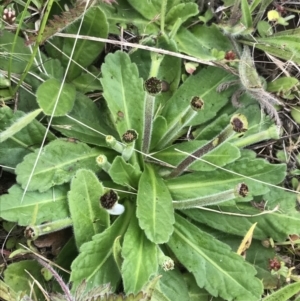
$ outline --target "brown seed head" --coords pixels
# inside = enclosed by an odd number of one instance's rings
[[[100,197],[101,206],[106,209],[111,209],[115,204],[118,200],[119,199],[118,195],[115,191],[111,189],[112,190],[107,191],[105,194]]]
[[[199,97],[198,96],[194,96],[191,101],[190,103],[193,110],[198,111],[202,109],[204,105],[204,101]]]
[[[122,141],[126,143],[131,143],[137,139],[138,137],[138,135],[136,131],[134,130],[129,130],[125,132],[122,137]]]

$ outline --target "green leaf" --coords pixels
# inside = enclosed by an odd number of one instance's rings
[[[193,16],[197,15],[199,13],[198,9],[198,5],[195,3],[182,3],[172,7],[167,13],[165,19],[166,24],[171,25],[175,24],[176,21],[180,18],[181,18],[181,24],[183,23]]]
[[[249,249],[247,249],[246,256],[246,260],[254,266],[257,271],[257,278],[261,279],[263,283],[264,289],[272,289],[277,288],[278,282],[277,275],[273,275],[270,269],[270,265],[269,260],[266,260],[266,258],[273,258],[277,255],[274,248],[267,248],[263,245],[261,240],[256,240],[252,239],[251,245]],[[233,248],[233,250],[237,250],[243,238],[237,236],[233,236],[233,240],[237,243]],[[224,233],[220,233],[220,237],[224,237],[225,239]],[[231,241],[228,234],[227,236],[229,239],[229,244]],[[221,241],[225,242],[224,239]],[[256,227],[254,232],[255,234]]]
[[[194,140],[196,141],[191,141],[173,145],[161,151],[154,154],[153,157],[171,165],[176,166],[188,156],[175,150],[176,149],[184,152],[191,153],[195,151],[205,144],[208,141],[198,141]],[[200,158],[221,167],[236,160],[240,157],[240,153],[238,148],[228,142],[225,142]],[[195,161],[188,169],[192,171],[207,171],[217,169],[213,166],[201,161]]]
[[[295,194],[285,192],[281,190],[272,188],[271,192],[263,197],[267,202],[268,209],[273,209],[274,207],[279,205],[280,211],[252,217],[239,216],[239,214],[244,215],[253,215],[262,212],[250,205],[239,203],[238,206],[221,206],[221,211],[225,213],[229,212],[235,214],[235,216],[208,211],[196,210],[188,210],[184,212],[191,218],[199,222],[224,232],[240,236],[244,236],[247,232],[253,223],[258,222],[252,237],[262,240],[271,237],[277,241],[284,241],[288,235],[292,233],[296,233],[300,227],[300,219],[294,208],[296,200]],[[290,208],[286,208],[286,203],[291,204]],[[218,211],[220,209],[214,208]]]
[[[167,271],[162,270],[164,269],[159,269],[159,274],[162,275],[162,276],[159,283],[161,291],[171,300],[189,300],[187,285],[183,280],[183,276],[178,269],[171,270]]]
[[[200,39],[188,30],[183,27],[179,29],[179,30],[175,37],[176,43],[177,41],[179,51],[202,60],[215,60],[214,56],[210,53],[209,49],[204,45],[200,37]]]
[[[151,20],[155,18],[155,16],[159,14],[161,10],[161,5],[162,1],[161,0],[157,0],[145,1],[142,6],[139,0],[128,0],[128,3],[137,11],[144,17],[149,20]],[[167,2],[171,2],[173,1],[169,1]]]
[[[28,187],[28,190],[38,190],[41,192],[45,191],[54,186],[69,182],[79,168],[83,168],[90,169],[94,171],[100,170],[96,164],[95,160],[100,151],[99,149],[92,149],[84,143],[78,142],[69,142],[61,140],[56,140],[51,142],[46,146],[44,148],[39,158]],[[23,162],[16,166],[17,182],[22,185],[22,188],[25,188],[29,180],[29,178],[38,155],[38,149],[35,152],[26,156]]]
[[[121,237],[120,236],[116,238],[113,245],[113,253],[114,261],[115,261],[118,268],[119,272],[121,272],[121,267],[123,260],[121,253],[122,249],[120,242]]]
[[[149,77],[156,76],[158,79],[163,80],[169,84],[169,90],[159,94],[155,96],[155,104],[157,108],[164,105],[173,94],[178,88],[178,85],[181,79],[181,59],[170,55],[164,55],[158,67],[157,66],[157,57],[161,58],[160,55],[156,56],[145,50],[139,49],[130,54],[131,59],[137,66],[141,77],[146,81]],[[165,34],[161,36],[157,37],[155,46],[158,48],[164,49],[169,51],[178,52],[177,45],[173,39],[169,39]]]
[[[100,110],[94,102],[82,93],[77,93],[73,109],[67,116],[53,118],[51,126],[62,133],[63,135],[80,140],[81,142],[85,142],[94,145],[103,146],[107,146],[105,139],[105,135],[114,135],[115,131],[108,125],[108,120],[109,120],[107,112],[104,109]]]
[[[281,77],[269,83],[268,82],[267,91],[270,92],[276,92],[276,94],[286,99],[293,99],[298,95],[298,91],[299,82],[297,78],[293,77]]]
[[[0,198],[1,208],[0,213],[0,217],[8,221],[16,222],[19,226],[26,226],[30,224],[41,224],[45,222],[69,217],[69,212],[67,202],[67,194],[68,186],[59,186],[47,191],[43,193],[27,191],[22,202],[23,191],[19,185],[14,185],[9,189],[8,194],[3,194]]]
[[[260,36],[263,37],[271,36],[273,33],[273,28],[271,24],[269,22],[265,21],[262,21],[258,22],[257,26],[257,30]]]
[[[241,0],[241,5],[242,15],[241,22],[247,29],[252,27],[252,18],[250,9],[250,5],[249,5],[247,0]]]
[[[104,231],[109,225],[109,215],[106,210],[100,207],[99,199],[104,192],[104,188],[92,171],[88,170],[80,169],[76,173],[71,183],[71,189],[68,194],[68,200],[71,217],[73,221],[73,227],[76,244],[78,248],[85,242],[90,241],[93,236]]]
[[[263,290],[262,284],[260,280],[254,277],[256,273],[255,269],[250,265],[244,261],[242,257],[231,251],[227,245],[220,242],[212,236],[201,230],[178,215],[176,215],[176,219],[175,230],[168,244],[176,256],[195,277],[199,287],[203,287],[213,296],[219,296],[227,300],[254,301],[259,300]]]
[[[43,111],[40,109],[38,109],[34,111],[25,115],[24,115],[18,119],[6,129],[0,132],[0,143],[1,143],[15,135],[15,134],[21,130],[34,120],[36,116],[37,116]]]
[[[296,123],[300,124],[300,106],[293,106],[291,109],[291,115],[294,120]],[[285,154],[284,155],[285,157]]]
[[[18,300],[18,299],[21,294],[17,294],[11,287],[1,280],[0,281],[0,293],[1,297],[5,300]]]
[[[164,182],[155,172],[151,165],[145,165],[145,169],[140,179],[139,183],[137,201],[137,215],[140,227],[144,230],[148,239],[153,242],[159,244],[167,242],[173,231],[174,217],[174,210],[172,204],[172,198]]]
[[[74,86],[67,84],[63,84],[58,80],[53,78],[49,79],[40,85],[36,93],[38,105],[39,104],[45,114],[50,116],[62,116],[66,114],[71,111],[74,104],[76,92]]]
[[[40,122],[35,119],[33,119],[30,123],[12,136],[5,141],[0,144],[0,164],[11,167],[14,167],[23,160],[23,157],[31,152],[36,148],[39,147],[45,135],[46,129]],[[25,116],[24,112],[18,111],[14,112],[7,106],[0,108],[0,131],[3,131],[7,128],[9,128],[19,120]],[[55,136],[49,131],[46,139],[51,140],[55,139]]]
[[[179,51],[203,60],[217,60],[211,53],[211,49],[215,49],[226,52],[227,51],[232,50],[232,45],[227,37],[221,33],[221,31],[214,25],[210,26],[202,25],[197,25],[190,30],[188,30],[182,26],[175,37],[175,41],[177,42],[178,48]],[[214,36],[213,40],[211,37]]]
[[[123,158],[120,156],[116,156],[110,167],[109,172],[110,177],[111,177],[114,182],[120,185],[125,186],[136,189],[138,185],[139,179],[141,175],[141,171],[137,168],[130,164],[125,162]]]
[[[63,78],[64,74],[64,69],[61,65],[60,61],[57,59],[50,59],[47,57],[46,56],[43,62],[43,67],[45,71],[46,75],[47,73],[49,77],[54,78],[58,80],[60,80]]]
[[[183,274],[184,281],[185,281],[188,287],[189,295],[190,298],[189,301],[206,301],[210,299],[211,297],[211,295],[204,289],[199,287],[195,279],[191,273],[185,272],[187,273]]]
[[[150,150],[151,150],[156,146],[160,139],[160,137],[162,137],[167,130],[168,126],[166,121],[164,117],[160,116],[158,116],[154,119],[153,123],[153,127],[155,130],[155,132],[152,132],[151,143]]]
[[[145,92],[144,92],[142,79],[139,78],[138,71],[136,65],[131,63],[128,54],[118,51],[112,54],[108,54],[105,59],[105,63],[101,66],[103,78],[101,80],[104,91],[104,96],[111,114],[112,121],[114,122],[120,138],[127,130],[132,129],[137,130],[139,137],[136,143],[137,148],[141,149],[144,119],[144,104]]]
[[[285,60],[290,60],[292,59],[295,63],[300,64],[300,56],[299,52],[300,48],[300,39],[299,35],[294,34],[290,31],[282,31],[279,35],[275,35],[268,37],[256,38],[256,42],[253,44],[252,42],[243,40],[242,42],[248,45],[255,46],[255,47],[273,55],[281,58]]]
[[[13,73],[21,74],[25,70],[27,63],[32,55],[29,47],[26,47],[24,38],[19,37],[15,37],[15,34],[7,30],[3,30],[1,36],[1,41],[0,50],[2,54],[0,57],[0,69],[4,70],[8,70],[10,64],[11,69],[9,70]],[[12,48],[14,48],[14,52],[12,52]],[[10,61],[11,56],[12,60]]]
[[[95,76],[91,73],[84,73],[72,80],[72,84],[76,87],[76,90],[84,94],[96,91],[102,91],[102,87],[100,81],[101,80],[97,77],[100,72],[100,70],[98,73],[94,72]]]
[[[215,89],[224,81],[230,81],[233,77],[226,72],[217,68],[211,67],[203,69],[195,75],[189,77],[179,88],[168,101],[160,114],[167,120],[168,127],[164,134],[161,137],[155,149],[160,150],[164,147],[169,145],[183,134],[183,129],[187,129],[188,126],[199,125],[215,117],[218,112],[227,102],[231,91],[229,90],[219,94]],[[190,103],[192,98],[196,96],[198,97],[204,102],[203,109],[199,111],[194,111],[191,107]],[[154,127],[153,132],[157,131]]]
[[[122,276],[124,285],[124,289],[127,294],[132,292],[135,293],[141,290],[145,283],[149,280],[150,276],[156,274],[158,267],[157,250],[157,246],[153,243],[148,240],[143,231],[139,228],[137,218],[133,216],[127,231],[125,235],[122,250],[122,256],[124,259],[122,266]]]
[[[262,301],[276,301],[280,300],[281,301],[285,301],[290,300],[291,297],[300,292],[300,282],[296,282],[291,284],[290,284],[280,289],[268,296],[262,299]]]
[[[41,267],[36,261],[32,260],[23,260],[23,261],[11,263],[8,265],[4,272],[4,279],[5,283],[9,285],[10,288],[16,292],[25,292],[28,296],[33,293],[32,290],[33,289],[37,299],[42,299],[42,293],[37,285],[32,285],[37,281],[44,288],[46,284],[41,272]]]
[[[107,20],[109,24],[109,33],[120,35],[120,26],[121,26],[131,32],[135,35],[140,35],[138,34],[146,32],[149,34],[157,34],[158,30],[158,26],[153,22],[149,22],[149,20],[143,17],[140,13],[133,9],[131,5],[126,1],[118,1],[118,9],[112,6],[101,2],[98,4],[104,12],[106,16]]]
[[[63,67],[66,67],[69,62],[69,58],[73,50],[74,44],[76,41],[76,46],[72,57],[73,63],[72,61],[68,71],[67,77],[68,81],[70,81],[78,76],[82,73],[82,69],[87,67],[97,58],[104,48],[105,44],[97,41],[92,41],[88,39],[79,39],[77,40],[68,38],[64,38],[62,50],[62,53],[64,53],[61,58]],[[108,34],[108,26],[105,14],[103,12],[99,7],[91,7],[84,15],[84,19],[80,31],[80,35],[103,38],[107,38]],[[66,30],[67,33],[78,34],[78,28],[81,20],[76,22],[69,26]]]
[[[191,174],[184,175],[178,178],[168,180],[166,183],[172,196],[173,200],[180,200],[195,199],[204,196],[224,191],[233,188],[240,183],[245,183],[249,188],[249,192],[252,196],[265,194],[269,191],[267,183],[274,184],[280,183],[285,177],[286,164],[273,165],[262,159],[244,158],[226,166],[228,170],[239,174],[234,174],[224,170],[216,170],[208,172],[195,172]],[[253,181],[252,178],[253,178],[262,182]],[[243,177],[244,174],[247,178]]]
[[[94,236],[91,241],[86,243],[81,246],[79,255],[73,262],[71,268],[72,270],[70,279],[73,283],[72,291],[75,291],[79,284],[84,280],[87,282],[87,290],[102,284],[110,283],[113,289],[115,289],[120,279],[120,274],[113,257],[113,246],[115,239],[119,236],[124,234],[132,217],[133,209],[127,201],[126,209],[124,213],[120,216],[117,219],[112,225],[103,232]]]

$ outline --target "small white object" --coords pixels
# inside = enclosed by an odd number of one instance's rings
[[[125,211],[125,207],[121,204],[117,203],[110,209],[106,209],[109,214],[114,215],[120,215]]]

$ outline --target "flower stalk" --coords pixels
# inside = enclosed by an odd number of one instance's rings
[[[241,139],[235,140],[237,141],[232,142],[232,144],[240,148],[243,148],[250,145],[257,143],[261,141],[273,139],[279,139],[280,135],[279,134],[278,128],[276,125],[272,125],[271,127],[266,130],[248,136]]]
[[[240,197],[246,197],[248,193],[249,190],[247,185],[243,183],[239,183],[234,189],[230,189],[225,191],[210,195],[199,198],[192,199],[180,201],[173,201],[173,207],[176,209],[188,209],[206,206],[215,205]]]
[[[219,146],[236,133],[241,133],[246,131],[248,127],[248,123],[246,117],[241,114],[235,114],[231,119],[229,124],[223,131],[210,141],[197,150],[192,153],[191,155],[186,158],[170,173],[169,178],[173,178],[178,176],[182,174],[189,166],[197,160],[197,158],[201,157]]]
[[[170,257],[165,255],[161,249],[161,248],[157,246],[158,252],[158,262],[159,264],[165,272],[166,271],[173,270],[175,266],[174,262]]]
[[[138,136],[138,134],[136,130],[130,129],[124,133],[122,137],[122,141],[124,142],[125,146],[122,153],[122,156],[125,161],[127,161],[131,158],[135,148],[135,141],[137,140]]]
[[[150,153],[149,152],[150,145],[152,134],[153,121],[154,109],[155,101],[155,97],[149,94],[146,94],[145,108],[144,119],[145,123],[143,137],[142,148],[142,152],[146,154]]]
[[[99,167],[103,170],[108,173],[111,167],[111,165],[108,161],[106,156],[104,155],[100,155],[96,158],[96,162]]]
[[[31,225],[27,226],[24,232],[24,236],[28,239],[33,240],[35,240],[41,236],[61,230],[65,228],[70,227],[73,225],[72,219],[70,218],[66,218],[64,219],[58,220],[51,222],[46,223],[39,225]]]
[[[122,153],[124,149],[124,145],[123,145],[112,136],[111,135],[107,135],[106,137],[106,141],[107,145],[119,153]]]
[[[181,114],[180,120],[174,120],[174,122],[172,125],[159,141],[156,146],[157,149],[161,149],[167,146],[171,140],[173,140],[178,137],[182,134],[182,131],[189,123],[198,113],[199,111],[204,109],[205,103],[203,99],[202,99],[198,96],[193,96],[190,101],[189,104],[186,108]]]

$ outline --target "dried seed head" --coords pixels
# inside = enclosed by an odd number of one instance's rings
[[[107,210],[108,213],[112,215],[118,215],[122,214],[125,210],[124,206],[118,203],[119,196],[118,195],[115,191],[111,190],[110,190],[100,197],[100,202],[102,207]]]
[[[193,110],[198,111],[199,111],[203,108],[204,104],[204,102],[200,97],[196,96],[194,96],[191,101],[190,103]]]
[[[271,246],[270,240],[268,239],[264,239],[266,240],[262,240],[261,243],[263,246],[263,247],[268,248]]]
[[[35,234],[34,230],[31,228],[33,227],[27,226],[24,232],[24,235],[26,239],[34,240],[36,235]]]
[[[115,204],[118,200],[119,199],[118,195],[115,191],[111,189],[112,190],[107,191],[105,194],[100,197],[100,201],[103,208],[108,209],[112,209]]]
[[[169,84],[165,81],[159,80],[159,79],[155,77],[150,77],[152,78],[147,79],[144,84],[146,90],[149,94],[153,94],[154,95],[159,93],[164,92],[169,90]]]
[[[239,184],[238,184],[237,188],[237,192],[239,196],[244,197],[246,197],[247,196],[249,191],[248,187],[245,183],[241,183]]]
[[[118,118],[123,119],[124,117],[124,113],[122,111],[118,111],[117,114]]]
[[[171,258],[167,257],[165,261],[162,263],[162,267],[164,271],[166,271],[173,270],[175,265],[173,260]]]
[[[127,144],[131,143],[137,139],[138,138],[138,134],[135,130],[131,129],[129,130],[127,130],[122,136],[122,141]]]
[[[246,132],[248,128],[248,122],[245,116],[241,114],[236,114],[231,118],[230,122],[232,126],[234,131],[239,133]]]

